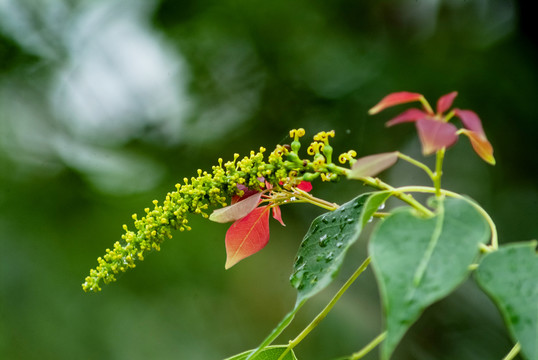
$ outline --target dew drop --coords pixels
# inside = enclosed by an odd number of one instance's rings
[[[325,224],[328,224],[329,222],[330,221],[326,218],[328,217],[324,217],[320,220]]]
[[[321,236],[319,240],[319,246],[322,247],[326,247],[328,245],[329,239],[328,235],[326,234],[325,234]]]
[[[335,244],[337,248],[341,248],[344,244],[344,243],[340,241]]]
[[[297,289],[300,289],[305,286],[302,284],[302,280],[304,276],[304,272],[302,271],[296,270],[290,278],[290,282],[293,287]]]
[[[373,221],[373,216],[369,218],[367,222],[370,223]]]
[[[332,261],[333,259],[334,261],[334,254],[333,252],[329,252],[325,257],[325,261],[328,263]]]
[[[378,210],[383,210],[385,207],[385,203],[381,203],[383,204],[379,205]]]
[[[299,265],[303,263],[304,259],[304,257],[300,255],[297,257],[296,257],[295,261],[295,265]]]

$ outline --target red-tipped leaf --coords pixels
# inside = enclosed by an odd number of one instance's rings
[[[421,94],[409,92],[395,92],[397,93],[392,93],[384,97],[378,104],[371,108],[368,112],[371,115],[376,114],[385,109],[396,105],[421,100],[424,96]]]
[[[454,144],[457,140],[457,129],[453,124],[429,119],[421,119],[416,122],[418,133],[422,146],[422,151],[424,155],[429,155],[443,148],[447,148]]]
[[[263,192],[258,192],[254,194],[223,208],[215,210],[210,216],[209,220],[221,223],[224,223],[238,220],[244,217],[257,207],[260,201]]]
[[[472,146],[475,151],[483,160],[492,165],[495,165],[495,159],[493,155],[493,148],[490,142],[483,136],[475,132],[463,129],[459,131],[469,137]]]
[[[273,207],[272,208],[273,218],[279,222],[282,226],[286,226],[282,219],[280,207],[279,206],[275,206]]]
[[[470,110],[454,109],[455,113],[461,120],[465,128],[474,132],[485,138],[485,133],[483,129],[482,124],[480,119],[476,113]]]
[[[418,109],[413,108],[405,111],[399,115],[387,122],[386,125],[388,127],[401,123],[408,122],[413,122],[418,120],[422,118],[427,118],[429,115],[425,112]]]
[[[243,218],[234,222],[227,232],[225,240],[227,258],[225,268],[228,269],[243,259],[259,251],[265,247],[269,240],[269,218],[270,206],[266,206],[256,208]]]
[[[458,92],[454,91],[439,98],[438,102],[437,103],[437,114],[441,114],[448,110],[452,105],[455,98],[458,94]]]
[[[381,153],[360,158],[354,163],[348,176],[348,178],[358,178],[371,176],[375,176],[379,173],[395,164],[398,158],[398,151],[395,152]]]

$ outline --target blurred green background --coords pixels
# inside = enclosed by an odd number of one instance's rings
[[[218,158],[287,142],[289,128],[305,127],[309,136],[321,130],[336,129],[335,152],[357,149],[359,156],[398,149],[420,158],[420,149],[412,124],[386,129],[383,123],[404,107],[369,118],[366,111],[389,92],[406,90],[423,93],[434,104],[439,96],[454,90],[460,91],[454,106],[476,110],[495,149],[497,164],[494,168],[479,160],[463,137],[447,154],[443,187],[467,194],[481,203],[497,223],[501,242],[528,240],[538,235],[537,136],[538,55],[532,13],[526,0],[402,0],[264,1],[222,0],[152,1],[138,0],[56,1],[2,0],[0,10],[0,359],[221,359],[256,346],[293,305],[295,293],[287,283],[298,244],[319,210],[305,205],[282,208],[286,229],[273,221],[271,241],[265,250],[225,272],[224,236],[227,226],[192,217],[192,232],[180,234],[99,294],[84,294],[80,285],[97,258],[122,235],[122,224],[174,188],[175,183],[213,165]],[[393,359],[500,359],[512,346],[498,312],[471,280],[457,292],[429,309],[403,340]],[[300,359],[331,359],[357,351],[381,331],[381,314],[375,281],[370,269],[348,292],[328,317],[296,350]],[[334,285],[307,304],[280,341],[285,343],[303,328],[365,256],[365,240],[355,246]],[[343,182],[339,184],[314,184],[314,194],[339,203],[367,190],[359,183]],[[382,175],[394,185],[428,184],[421,172],[403,163]],[[366,358],[378,358],[376,350]]]

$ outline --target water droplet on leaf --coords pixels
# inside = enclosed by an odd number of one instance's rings
[[[326,247],[328,245],[329,239],[327,234],[325,234],[321,236],[319,240],[319,246],[322,247]]]

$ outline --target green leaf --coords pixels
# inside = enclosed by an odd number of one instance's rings
[[[314,220],[303,240],[295,260],[294,271],[290,279],[291,283],[298,291],[297,303],[299,303],[313,296],[330,284],[338,272],[343,262],[348,249],[358,238],[364,226],[378,208],[390,196],[390,192],[380,192],[363,194],[341,206],[337,210],[323,214]]]
[[[497,305],[513,338],[520,343],[522,354],[528,359],[538,359],[538,258],[536,252],[537,240],[528,242],[511,244],[500,247],[497,251],[487,254],[481,262],[476,272],[476,280],[479,284]]]
[[[377,210],[391,194],[386,191],[363,194],[343,205],[336,210],[321,215],[314,220],[303,240],[295,260],[294,271],[290,279],[291,283],[298,291],[297,300],[294,307],[260,345],[248,360],[256,358],[256,354],[274,341],[291,322],[297,312],[308,299],[323,289],[333,280],[341,266],[348,248],[357,240],[363,227]]]
[[[286,345],[280,345],[278,346],[270,346],[266,348],[257,355],[251,359],[255,360],[278,360],[287,347]],[[244,360],[255,350],[250,350],[245,352],[226,359],[224,360]],[[282,360],[297,360],[295,355],[291,349],[283,358]]]
[[[469,272],[469,268],[479,253],[479,245],[486,242],[490,237],[489,227],[483,217],[466,199],[447,199],[438,203],[437,215],[430,218],[419,217],[413,209],[407,208],[397,210],[378,225],[372,236],[369,246],[369,250],[384,306],[387,336],[381,347],[381,359],[388,359],[407,330],[418,318],[426,307],[446,296],[465,280]]]

